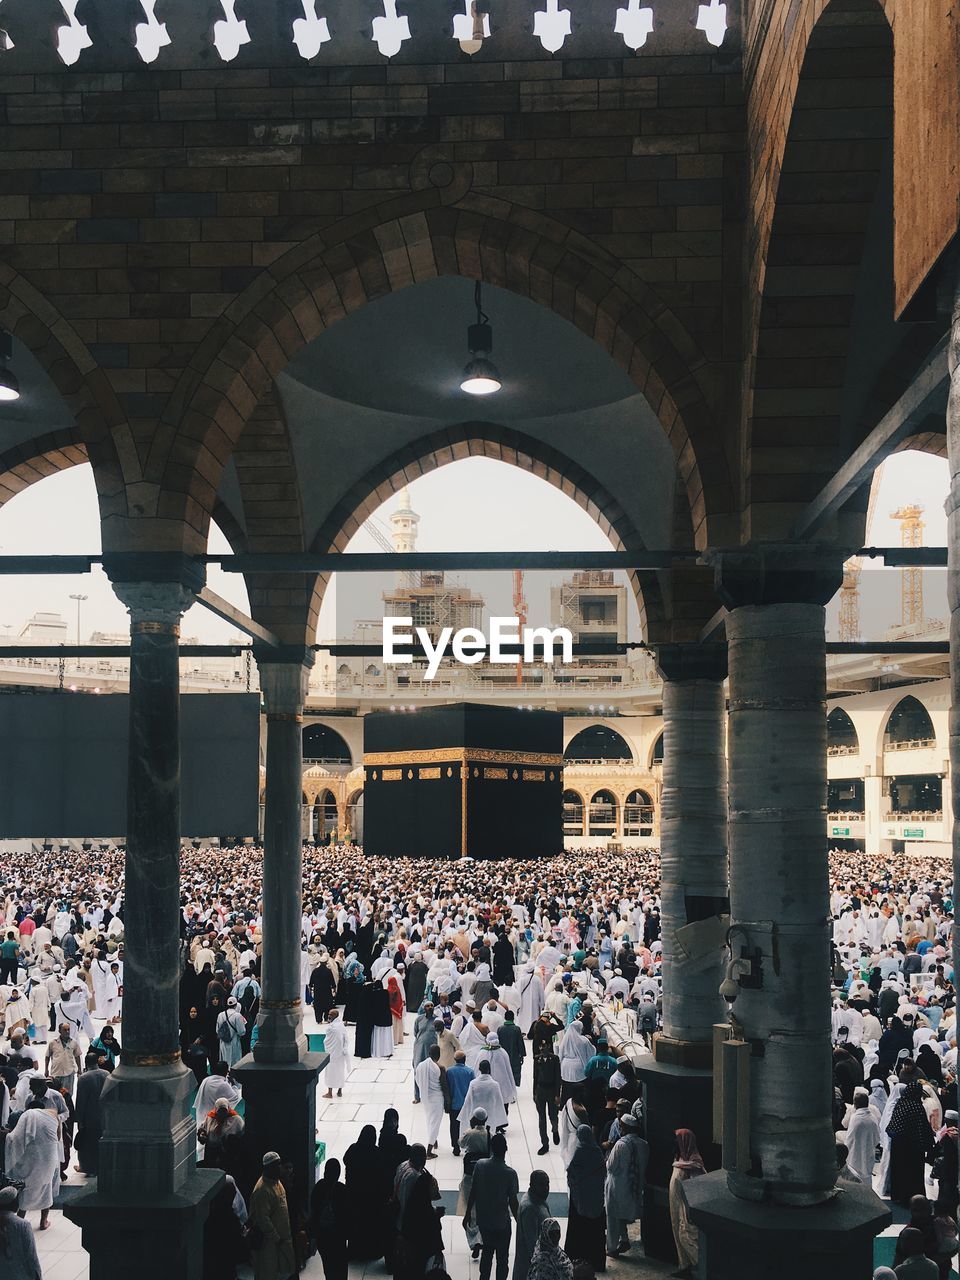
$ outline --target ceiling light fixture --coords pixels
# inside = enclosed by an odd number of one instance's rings
[[[0,402],[12,402],[20,399],[20,391],[18,379],[8,365],[13,353],[11,335],[6,331],[0,329]]]
[[[498,370],[490,358],[493,343],[491,326],[487,316],[482,312],[481,293],[481,284],[477,281],[475,288],[476,323],[468,326],[467,344],[472,358],[465,367],[461,390],[473,396],[486,396],[499,391],[502,385]]]

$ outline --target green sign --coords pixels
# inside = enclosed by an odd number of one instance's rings
[[[842,827],[836,826],[831,828],[831,836],[850,836],[850,827]]]
[[[905,828],[903,830],[903,837],[921,839],[924,837],[924,828]]]

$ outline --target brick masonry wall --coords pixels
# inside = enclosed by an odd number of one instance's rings
[[[36,351],[59,333],[75,397],[95,406],[77,428],[103,478],[107,545],[175,545],[202,546],[223,467],[278,367],[340,313],[424,273],[452,270],[506,283],[539,298],[604,342],[650,397],[674,444],[697,539],[706,541],[708,516],[730,523],[734,492],[724,436],[733,438],[744,116],[737,67],[702,53],[681,56],[372,66],[38,74],[0,77],[4,97],[0,144],[0,261],[7,270],[6,323]],[[269,502],[243,467],[244,498],[266,514]],[[27,291],[43,302],[42,327],[14,295]]]

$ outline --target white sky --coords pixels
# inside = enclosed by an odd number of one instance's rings
[[[608,540],[585,512],[553,486],[508,464],[477,458],[454,463],[414,482],[410,487],[411,503],[420,516],[419,550],[486,550],[611,549]],[[0,555],[98,553],[100,548],[98,511],[91,470],[86,464],[47,478],[13,498],[0,511]],[[82,604],[81,639],[86,642],[92,630],[126,631],[128,618],[101,571],[79,577],[7,577],[0,580],[0,634],[15,636],[34,611],[60,612],[69,622],[69,642],[76,637],[76,606],[69,595],[80,592],[90,597]],[[922,454],[904,453],[890,458],[883,468],[869,541],[872,545],[900,545],[900,527],[888,517],[897,506],[915,502],[925,507],[925,545],[946,544],[945,500],[948,484],[946,460]],[[899,574],[885,570],[869,599],[880,601],[865,617],[865,640],[899,620]],[[508,613],[512,589],[511,575],[453,575],[485,596],[492,611]],[[234,638],[236,630],[197,606],[187,615],[181,634],[214,644]],[[380,616],[378,594],[383,580],[369,579],[364,590],[354,578],[349,599],[350,616]],[[531,621],[546,621],[550,574],[528,574],[525,583]],[[209,579],[211,588],[246,611],[248,605],[241,577],[211,569]],[[945,617],[945,574],[925,576],[927,616]],[[363,530],[350,542],[350,551],[380,550],[373,538]],[[210,541],[210,552],[229,551],[224,537],[214,528]],[[331,609],[327,605],[321,617],[320,634],[330,635]],[[391,499],[376,515],[387,525],[397,499]]]

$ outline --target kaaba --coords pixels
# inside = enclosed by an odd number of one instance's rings
[[[403,713],[372,713],[364,717],[364,850],[373,855],[422,857],[531,858],[562,852],[562,714],[464,703]]]

